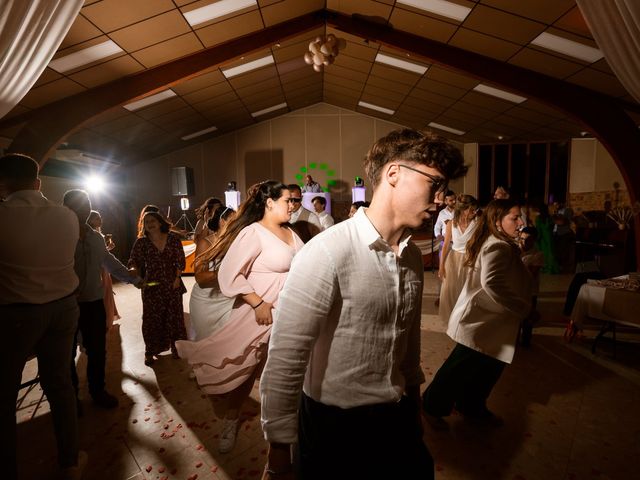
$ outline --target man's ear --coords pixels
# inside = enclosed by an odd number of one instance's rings
[[[400,168],[398,164],[394,163],[390,163],[384,167],[383,171],[382,180],[386,182],[395,187],[398,181]]]

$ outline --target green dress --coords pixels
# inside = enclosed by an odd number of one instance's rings
[[[538,216],[535,222],[535,226],[538,232],[538,238],[536,242],[536,245],[539,250],[543,252],[544,258],[544,265],[542,269],[542,273],[559,273],[560,269],[558,264],[554,256],[552,248],[552,237],[553,223],[550,217],[544,219]]]

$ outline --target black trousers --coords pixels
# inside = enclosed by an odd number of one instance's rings
[[[79,382],[75,362],[78,332],[80,332],[82,337],[82,346],[84,347],[87,357],[87,377],[90,394],[93,396],[103,391],[105,387],[106,338],[106,315],[103,298],[95,301],[87,302],[78,302],[80,313],[76,335],[74,339],[72,350],[71,371],[72,382],[77,394]]]
[[[299,414],[299,440],[296,460],[299,480],[338,479],[389,479],[394,478],[427,480],[435,478],[433,460],[422,438],[422,430],[418,415],[418,406],[406,397],[394,404],[382,404],[344,409],[322,404],[303,394]]]
[[[423,395],[423,409],[428,414],[440,417],[450,415],[454,407],[461,413],[468,416],[479,416],[486,412],[486,401],[506,365],[505,363],[458,343],[436,374],[433,380]]]

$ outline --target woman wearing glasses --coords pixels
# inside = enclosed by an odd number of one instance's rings
[[[531,304],[532,280],[520,257],[520,252],[517,241],[523,223],[519,206],[513,200],[493,200],[478,220],[478,224],[467,244],[465,265],[470,268],[466,282],[450,316],[447,333],[457,344],[423,395],[423,408],[427,422],[435,429],[445,429],[449,427],[443,417],[450,415],[454,407],[465,419],[491,425],[498,425],[503,422],[487,408],[486,401],[506,365],[512,361],[521,321],[528,315]]]
[[[446,225],[445,235],[438,273],[439,278],[442,282],[442,288],[440,294],[439,315],[446,326],[451,313],[465,282],[467,269],[464,264],[464,260],[467,242],[473,233],[477,224],[476,217],[478,210],[478,202],[473,196],[464,194],[457,197],[453,218]]]
[[[265,362],[272,321],[272,313],[289,270],[293,257],[304,244],[288,225],[291,215],[290,192],[286,185],[275,181],[266,181],[249,188],[248,197],[228,224],[208,255],[209,262],[222,261],[218,270],[218,281],[222,294],[236,299],[227,323],[199,342],[178,342],[177,347],[180,355],[188,360],[203,391],[214,396],[224,395],[226,407],[219,444],[219,451],[225,454],[234,448],[238,428],[240,408],[249,395],[255,380]]]

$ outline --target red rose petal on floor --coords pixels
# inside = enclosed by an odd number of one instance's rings
[[[188,480],[196,480],[198,478],[198,474],[194,474],[190,475],[187,479]]]
[[[147,472],[151,472],[152,468],[153,468],[152,465],[147,465],[145,469]]]
[[[163,466],[162,466],[158,468],[158,472],[161,473],[165,472],[166,468]]]
[[[159,450],[159,453],[163,453],[165,450],[164,446],[163,448],[162,446]]]
[[[134,424],[138,422],[138,420],[137,419],[133,419],[132,422]]]
[[[172,469],[170,473],[171,475],[175,475],[177,472],[178,471],[177,468],[173,468],[175,469]]]
[[[204,446],[203,448],[203,445],[200,444],[196,446],[196,449],[199,450],[203,450]]]
[[[200,468],[203,464],[203,462],[199,461],[201,462],[196,463],[195,467],[198,468]]]
[[[218,468],[218,466],[212,466],[210,470],[214,473],[217,472]]]

